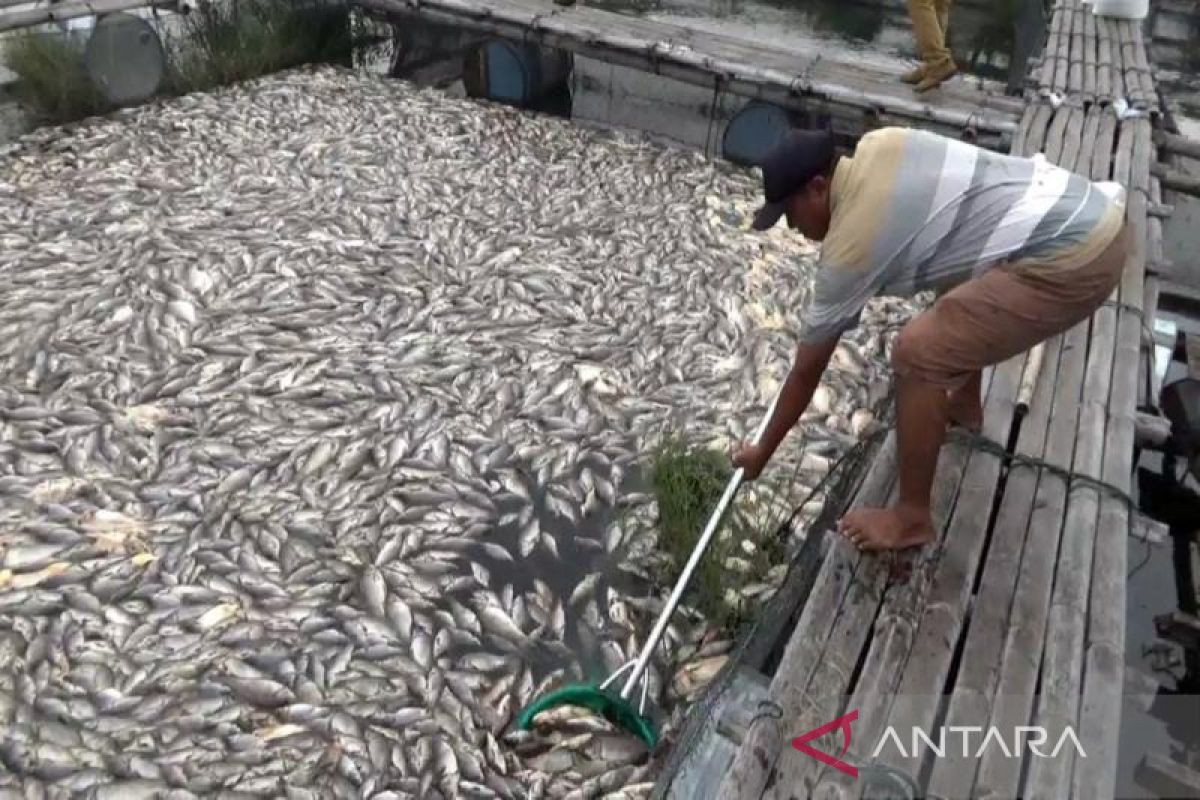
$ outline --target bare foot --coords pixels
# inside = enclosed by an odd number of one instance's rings
[[[948,418],[952,425],[957,425],[973,433],[978,433],[982,430],[983,412],[981,402],[978,395],[965,395],[958,392],[950,393],[947,410]]]
[[[931,519],[928,510],[902,506],[883,509],[860,509],[847,513],[839,523],[839,531],[860,550],[891,550],[919,546],[931,541],[935,538]]]

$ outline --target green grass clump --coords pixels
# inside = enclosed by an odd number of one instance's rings
[[[783,546],[775,537],[771,519],[777,516],[782,506],[772,500],[754,502],[745,496],[748,487],[744,483],[690,581],[690,602],[711,622],[722,627],[737,626],[749,613],[744,603],[732,604],[726,598],[751,584],[765,580],[766,573],[782,560]],[[653,452],[649,471],[651,488],[657,502],[659,547],[668,558],[671,585],[677,580],[696,545],[733,472],[730,455],[708,448],[690,447],[679,435],[668,435]],[[742,571],[730,569],[727,564],[732,557],[740,560]]]
[[[349,7],[343,0],[224,0],[206,3],[178,18],[181,30],[171,33],[159,28],[167,58],[166,78],[159,94],[169,96],[211,89],[305,64],[330,63],[351,67],[354,46],[362,37],[352,28]],[[17,98],[42,123],[60,124],[115,110],[83,68],[87,37],[29,32],[11,38],[3,48],[4,64],[18,76]]]
[[[183,18],[182,34],[170,45],[171,64],[168,82],[170,92],[178,94],[205,90],[257,77],[280,70],[313,63],[349,63],[352,47],[348,10],[343,3],[326,0],[234,0],[233,2],[204,4]]]
[[[16,98],[35,118],[44,123],[59,124],[111,110],[110,105],[84,70],[83,61],[85,41],[75,36],[62,36],[23,31],[9,39],[4,48],[5,65],[20,78],[15,87]]]

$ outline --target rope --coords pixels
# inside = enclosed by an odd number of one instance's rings
[[[1128,509],[1137,510],[1137,504],[1127,492],[1114,485],[1081,473],[1054,465],[1040,458],[1012,452],[982,435],[955,429],[947,433],[947,441],[965,445],[970,449],[995,455],[1009,465],[1027,466],[1060,477],[1068,484],[1086,485],[1122,501]],[[712,719],[714,710],[725,693],[751,641],[766,619],[772,616],[771,600],[766,611],[753,617],[739,634],[740,644],[731,650],[720,675],[714,678],[712,691],[706,692],[706,697],[692,706],[700,716],[691,728],[691,735],[677,741],[671,759],[677,768]],[[835,461],[828,472],[807,494],[775,532],[777,537],[782,537],[803,508],[837,479],[844,480],[858,471],[852,470],[843,475],[846,467],[863,459],[869,450],[897,427],[893,423],[881,427],[854,445]],[[920,796],[919,785],[911,774],[880,764],[862,763],[855,765],[871,784],[899,792],[901,796],[915,798]],[[808,536],[822,537],[833,527],[834,517],[840,515],[839,504],[827,504],[820,517],[809,530]],[[748,730],[761,719],[779,719],[783,710],[772,701],[764,700],[759,703],[759,710],[747,723]],[[796,566],[802,549],[788,559],[787,582]],[[656,788],[654,797],[663,797],[662,793]],[[835,493],[847,486],[832,487]],[[792,614],[793,609],[784,609],[782,613]],[[1145,565],[1148,557],[1132,573]]]
[[[721,79],[719,75],[714,78],[713,95],[710,105],[708,129],[706,133],[705,148],[705,155],[712,158],[712,151],[711,153],[713,127],[715,122],[715,115],[720,93]]]

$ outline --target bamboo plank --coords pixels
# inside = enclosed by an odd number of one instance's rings
[[[1045,155],[1047,160],[1053,163],[1058,163],[1062,152],[1064,133],[1075,109],[1061,107],[1055,111],[1048,129],[1042,151]]]
[[[1112,45],[1105,20],[1099,20],[1093,15],[1089,15],[1096,32],[1097,43],[1096,87],[1097,101],[1103,104],[1111,103],[1114,94],[1112,76]]]
[[[1104,113],[1101,118],[1096,137],[1096,143],[1093,151],[1091,175],[1092,180],[1102,181],[1111,179],[1111,169],[1114,139],[1118,122],[1112,114]]]
[[[964,645],[965,654],[943,723],[944,727],[977,725],[989,716],[996,693],[1007,630],[1018,595],[1018,576],[1033,507],[1029,499],[1036,494],[1040,473],[1033,468],[1016,462],[1010,467],[989,550]],[[1045,342],[1042,367],[1035,389],[1029,413],[1022,422],[1015,453],[1041,459],[1046,449],[1052,403],[1059,380],[1059,365],[1064,336],[1058,335]],[[978,761],[948,750],[945,757],[933,762],[926,793],[930,797],[971,797]]]
[[[771,682],[768,697],[785,709],[796,709],[803,701],[817,661],[821,658],[831,630],[830,622],[841,606],[860,565],[861,554],[838,534],[829,531],[830,544],[826,558]],[[740,800],[760,797],[782,747],[784,732],[779,723],[753,725],[741,744],[717,796]],[[895,480],[897,460],[895,432],[888,435],[852,503],[852,507],[880,505],[889,496]]]
[[[1200,141],[1176,134],[1157,129],[1154,133],[1154,143],[1165,151],[1195,159],[1200,160]]]
[[[1039,103],[1034,110],[1024,136],[1021,141],[1021,150],[1013,149],[1014,154],[1030,156],[1041,151],[1044,145],[1047,127],[1054,113],[1053,109],[1049,104]]]
[[[1033,724],[1047,729],[1055,741],[1067,725],[1076,726],[1081,701],[1079,679],[1083,668],[1084,632],[1094,535],[1098,522],[1098,498],[1096,490],[1087,486],[1076,486],[1069,492],[1066,522],[1064,526],[1044,647],[1042,682],[1038,705]],[[1055,759],[1034,758],[1028,761],[1029,770],[1026,782],[1016,796],[1061,798],[1068,796],[1075,751],[1069,747],[1063,749]]]
[[[1128,187],[1148,197],[1150,189],[1150,166],[1153,155],[1152,134],[1151,124],[1149,120],[1143,118],[1132,120],[1134,136],[1131,158],[1131,172]]]
[[[1022,153],[1024,148],[1026,139],[1030,128],[1033,124],[1037,111],[1040,106],[1028,105],[1023,113],[1021,121],[1013,138],[1011,152],[1018,155]]]
[[[1149,196],[1149,182],[1145,180],[1146,191],[1130,191],[1126,211],[1132,234],[1132,250],[1131,257],[1123,273],[1119,289],[1122,302],[1128,306],[1140,309],[1146,265],[1146,256]],[[1146,119],[1133,120],[1134,137],[1131,170],[1138,178],[1134,183],[1142,183],[1150,165],[1151,149],[1148,144],[1151,122]]]
[[[1163,216],[1169,216],[1173,211],[1173,207],[1162,205],[1161,182],[1155,177],[1151,177],[1150,205],[1147,210],[1150,215],[1148,222],[1149,241],[1148,258],[1147,265],[1161,263],[1165,260],[1163,249]],[[1152,305],[1144,305],[1143,308],[1148,315],[1153,313],[1157,308]],[[1160,215],[1154,212],[1166,211]]]
[[[1134,126],[1127,122],[1119,124],[1117,139],[1113,162],[1113,179],[1128,188],[1130,184],[1130,171],[1133,153]]]
[[[1151,753],[1144,755],[1137,766],[1135,773],[1139,785],[1151,787],[1156,791],[1170,797],[1193,797],[1200,796],[1200,772],[1193,769],[1166,755]]]
[[[828,632],[828,641],[801,695],[788,705],[777,699],[782,707],[796,710],[790,724],[796,734],[805,732],[836,716],[841,710],[841,700],[852,690],[849,681],[883,597],[891,556],[871,556],[861,558],[852,587],[837,614],[829,613],[821,623]],[[963,467],[970,450],[961,446],[951,446],[939,457],[931,506],[934,521],[943,539],[963,474]],[[821,765],[812,759],[781,759],[776,763],[773,786],[763,794],[764,800],[769,800],[798,787],[806,786],[817,777],[814,770]],[[931,573],[931,563],[940,555],[938,546],[930,545],[920,549],[907,586],[923,595],[925,584],[921,577]],[[984,397],[990,396],[996,370],[990,369],[984,371]],[[807,638],[798,625],[792,642]],[[818,748],[830,745],[824,737],[811,743]]]
[[[1086,102],[1093,102],[1097,95],[1097,39],[1095,17],[1092,13],[1084,13],[1083,53],[1084,70],[1083,77],[1083,96]]]
[[[1084,63],[1083,32],[1085,13],[1079,11],[1073,13],[1070,40],[1069,65],[1067,84],[1067,89],[1070,94],[1077,96],[1082,93]]]
[[[991,454],[977,450],[969,455],[945,541],[943,556],[935,562],[931,588],[927,598],[903,598],[898,603],[897,613],[910,621],[908,632],[898,631],[899,645],[872,649],[865,668],[900,681],[895,693],[884,687],[885,695],[866,693],[855,698],[855,709],[885,709],[890,705],[890,712],[868,717],[860,711],[860,724],[867,717],[868,724],[860,727],[862,747],[871,748],[887,724],[901,730],[933,728],[956,645],[966,621],[968,604],[988,530],[987,520],[998,486],[1002,460]],[[993,441],[1006,439],[1011,425],[1018,388],[1029,354],[1023,352],[997,367],[987,401],[984,435]],[[912,776],[920,774],[923,759],[915,753],[908,757],[889,749],[877,760]],[[835,785],[844,785],[845,775],[828,773],[828,780]],[[968,652],[963,660],[972,660],[976,654]],[[910,625],[919,620],[914,636]]]
[[[1067,122],[1062,137],[1061,150],[1052,161],[1067,169],[1073,169],[1082,145],[1082,133],[1086,116],[1082,108],[1074,107],[1067,112]],[[1049,160],[1051,154],[1047,153],[1047,157]]]
[[[848,595],[832,626],[829,642],[813,673],[802,704],[797,707],[791,722],[792,734],[800,734],[842,713],[843,698],[851,691],[850,677],[873,627],[881,624],[877,618],[887,582],[890,556],[863,558],[852,593]],[[810,787],[818,777],[820,764],[811,758],[779,759],[776,764],[774,784],[763,793],[764,800],[782,800],[798,787]],[[932,508],[936,521],[944,518],[953,503],[967,453],[966,448],[951,447],[940,458]],[[918,553],[910,582],[919,586],[931,560],[937,557],[938,546],[926,546]],[[837,733],[813,741],[818,749],[829,748]],[[940,539],[944,536],[944,526],[939,525]]]
[[[1081,136],[1079,151],[1073,170],[1082,176],[1089,177],[1091,173],[1091,166],[1101,121],[1102,112],[1099,106],[1094,105],[1088,110]]]
[[[1053,80],[1052,91],[1062,94],[1066,94],[1068,90],[1067,85],[1068,81],[1069,63],[1070,31],[1077,13],[1075,9],[1067,9],[1064,13],[1063,31],[1060,37],[1060,50],[1056,58],[1056,67]]]
[[[1054,75],[1058,65],[1063,17],[1063,11],[1061,6],[1056,6],[1052,12],[1049,29],[1046,35],[1046,41],[1038,76],[1038,87],[1040,92],[1044,94],[1052,90]]]
[[[1141,24],[1131,24],[1133,36],[1136,46],[1136,63],[1141,84],[1142,93],[1145,99],[1148,108],[1154,112],[1158,111],[1157,93],[1152,68],[1148,58],[1148,51]]]
[[[1103,18],[1098,20],[1098,25],[1102,23],[1108,32],[1108,40],[1110,44],[1110,62],[1109,60],[1113,96],[1113,100],[1125,98],[1126,94],[1120,44],[1118,33],[1114,20]]]
[[[1191,176],[1172,169],[1160,163],[1156,163],[1151,166],[1150,174],[1157,178],[1165,189],[1193,196],[1200,197],[1200,178]]]
[[[1119,735],[1120,700],[1124,677],[1126,537],[1129,526],[1129,510],[1123,501],[1107,495],[1100,500],[1100,524],[1097,530],[1088,614],[1087,646],[1080,725],[1081,740],[1090,760],[1078,761],[1074,778],[1075,797],[1097,797],[1113,795],[1115,773],[1105,765],[1116,761]],[[1119,313],[1101,480],[1128,493],[1132,483],[1132,454],[1136,431],[1135,406],[1140,370],[1142,322],[1138,313],[1122,308]],[[1145,301],[1143,281],[1147,247],[1147,196],[1136,192],[1130,197],[1127,216],[1132,230],[1132,251],[1122,279],[1121,302],[1138,307]],[[1135,153],[1132,171],[1135,181],[1148,172],[1150,150],[1146,147]],[[1134,141],[1149,140],[1149,122],[1140,119]]]
[[[1007,731],[1031,721],[1041,655],[1046,644],[1046,625],[1052,614],[1048,605],[1052,598],[1055,558],[1060,542],[1069,537],[1092,536],[1087,526],[1087,509],[1076,507],[1064,525],[1068,486],[1057,476],[1044,474],[1037,478],[1033,506],[1009,619],[1011,625],[1005,636],[999,673],[995,678],[995,696],[1005,699],[993,706],[991,723]],[[1095,318],[1104,311],[1111,319],[1111,309],[1101,308],[1091,322],[1083,321],[1063,336],[1044,457],[1051,464],[1065,468],[1073,463],[1080,420],[1080,397],[1087,364],[1089,328],[1095,328]],[[979,763],[973,796],[1020,796],[1020,762],[989,751]],[[1091,157],[1090,176],[1093,180],[1109,180],[1117,122],[1113,114],[1101,112]]]
[[[1144,105],[1145,99],[1138,74],[1137,47],[1132,35],[1133,25],[1129,20],[1120,20],[1116,23],[1121,49],[1121,55],[1122,69],[1127,96],[1132,105]]]
[[[1129,524],[1124,507],[1115,508],[1092,487],[1084,484],[1072,487],[1067,511],[1068,525],[1094,531],[1093,535],[1065,536],[1055,587],[1043,673],[1043,690],[1036,719],[1046,728],[1076,723],[1084,713],[1086,728],[1077,729],[1082,742],[1092,741],[1099,751],[1115,753],[1118,715],[1122,673],[1125,541]],[[1133,433],[1133,405],[1136,392],[1139,319],[1135,313],[1103,306],[1094,316],[1073,470],[1087,477],[1112,480],[1118,488],[1127,489],[1130,479]],[[1146,195],[1131,192],[1126,214],[1132,229],[1131,250],[1116,297],[1131,303],[1130,288],[1136,288],[1139,304],[1144,263]],[[1075,766],[1074,751],[1063,751],[1058,759],[1036,759],[1031,764],[1025,792],[1035,796],[1065,796]],[[1116,169],[1128,186],[1129,175],[1145,168],[1149,150],[1134,163],[1134,145],[1142,119],[1122,126],[1116,157],[1125,164]],[[1081,768],[1078,787],[1106,786],[1113,779],[1104,763]],[[1092,681],[1083,683],[1084,664],[1091,668]],[[1125,525],[1105,531],[1104,523]]]
[[[1041,653],[1046,641],[1056,557],[1063,528],[1063,513],[1067,492],[1065,481],[1055,475],[1043,473],[1032,481],[1036,486],[1007,629],[1004,635],[995,693],[1004,700],[993,705],[990,723],[1002,730],[1014,730],[1016,725],[1027,725],[1032,714]],[[1061,353],[1043,458],[1054,467],[1069,468],[1075,449],[1080,387],[1083,381],[1089,324],[1086,320],[1073,327],[1061,340]],[[978,762],[978,776],[973,796],[1018,797],[1021,762],[989,751]],[[1019,498],[1028,505],[1029,495]]]

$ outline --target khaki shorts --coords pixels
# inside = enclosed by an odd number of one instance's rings
[[[1003,264],[948,291],[929,309],[911,320],[899,334],[893,350],[892,361],[896,374],[953,389],[961,387],[978,370],[1002,362],[1085,320],[1103,304],[1120,280],[1128,252],[1129,230],[1125,223],[1115,237],[1092,261],[1067,270],[1037,270],[1036,266]]]

